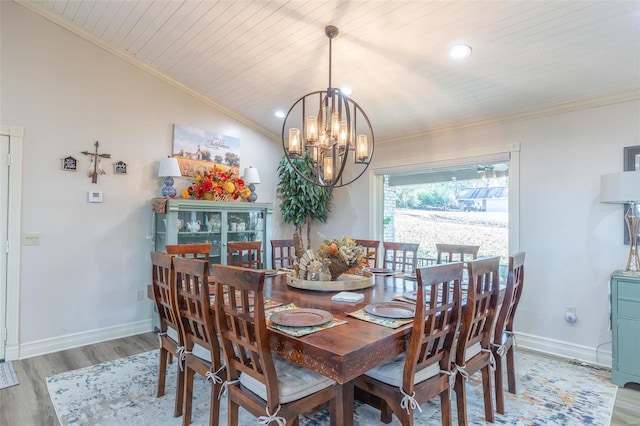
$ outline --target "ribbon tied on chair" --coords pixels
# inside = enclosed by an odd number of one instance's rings
[[[403,397],[400,403],[401,408],[406,409],[409,414],[411,410],[415,410],[416,408],[421,412],[423,412],[418,402],[415,398],[415,391],[410,395],[404,392],[404,391],[401,385],[399,389],[403,396]]]
[[[267,425],[274,421],[280,426],[286,426],[286,419],[277,415],[281,408],[279,404],[276,410],[273,414],[269,413],[268,407],[265,407],[266,416],[262,416],[258,417],[258,424]]]

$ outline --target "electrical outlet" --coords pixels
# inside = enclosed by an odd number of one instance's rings
[[[33,246],[40,245],[40,234],[38,233],[25,233],[27,234],[23,234],[23,245],[28,246]]]
[[[143,290],[139,290],[137,291],[136,300],[138,301],[142,301],[144,297],[144,292]]]
[[[577,321],[576,308],[575,306],[566,306],[564,315],[565,321],[571,324],[575,323]]]

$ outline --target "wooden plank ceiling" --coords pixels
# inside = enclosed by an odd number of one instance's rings
[[[328,42],[323,29],[328,23],[338,26],[340,34],[333,44],[333,82],[336,87],[347,85],[353,89],[352,97],[368,113],[378,140],[392,139],[442,128],[557,105],[563,103],[640,89],[640,1],[278,1],[214,1],[84,0],[22,1],[18,2],[45,14],[59,14],[72,25],[78,26],[216,102],[250,119],[275,138],[280,138],[282,120],[274,116],[275,109],[287,110],[297,99],[307,93],[328,87]],[[466,61],[451,60],[446,49],[459,41],[473,46],[473,55]]]

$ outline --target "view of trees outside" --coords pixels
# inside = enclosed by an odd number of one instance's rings
[[[500,256],[504,269],[508,263],[508,191],[508,175],[495,178],[481,178],[480,176],[476,179],[432,183],[415,185],[389,186],[385,177],[385,240],[401,242],[419,242],[420,246],[418,254],[419,258],[436,259],[436,243],[480,245],[478,257]],[[487,194],[501,194],[499,198],[482,198]],[[472,193],[478,198],[469,198]]]

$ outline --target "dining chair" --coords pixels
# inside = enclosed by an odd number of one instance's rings
[[[448,262],[465,262],[477,259],[477,257],[480,246],[474,245],[452,244],[436,243],[437,257],[436,261],[438,264]]]
[[[377,264],[377,255],[379,250],[380,240],[373,240],[355,239],[355,243],[365,248],[366,252],[365,251],[367,262],[369,263],[369,267],[375,268]]]
[[[417,295],[416,312],[406,353],[380,366],[376,367],[354,380],[355,387],[379,398],[381,411],[381,421],[388,424],[391,420],[391,412],[395,414],[402,425],[413,425],[414,409],[422,410],[419,405],[439,395],[441,406],[441,420],[443,425],[452,425],[452,418],[450,394],[455,376],[451,363],[452,346],[459,326],[461,315],[461,286],[463,263],[451,263],[417,269]]]
[[[420,243],[385,242],[383,242],[384,253],[383,264],[383,268],[390,269],[399,272],[412,273],[416,270],[417,262],[417,251]]]
[[[293,239],[272,239],[270,241],[272,249],[271,252],[271,268],[276,270],[293,266],[296,257],[295,252],[295,245]]]
[[[251,241],[249,242],[227,242],[227,265],[237,266],[255,269],[262,269],[263,267],[261,256],[262,241]]]
[[[491,348],[496,362],[495,377],[496,407],[497,412],[501,414],[505,413],[504,399],[503,372],[503,368],[502,357],[506,355],[508,388],[509,392],[515,394],[516,390],[515,365],[514,352],[514,342],[513,323],[522,292],[524,277],[524,268],[525,252],[519,252],[509,257],[509,269],[504,297],[496,321]]]
[[[173,261],[176,280],[176,298],[179,309],[179,314],[184,337],[184,363],[183,426],[190,425],[192,413],[193,385],[195,372],[212,382],[210,398],[210,410],[209,425],[218,425],[219,419],[219,402],[218,395],[220,391],[223,376],[219,341],[217,336],[214,316],[211,309],[209,286],[208,282],[209,268],[208,261],[199,259],[174,257]]]
[[[174,297],[175,289],[175,274],[171,255],[158,252],[151,252],[152,272],[152,284],[154,299],[159,318],[159,338],[160,346],[157,391],[157,398],[165,395],[165,385],[167,364],[171,362],[174,356],[180,364],[180,357],[184,344],[176,301]],[[174,411],[174,417],[182,416],[183,390],[184,377],[182,365],[177,365],[176,393]]]
[[[469,261],[467,265],[469,281],[467,292],[467,301],[463,311],[463,317],[461,327],[456,346],[455,365],[458,372],[456,376],[455,388],[457,405],[458,425],[467,425],[466,389],[465,384],[466,380],[477,371],[481,371],[482,377],[485,414],[486,421],[493,423],[495,419],[492,396],[491,375],[495,362],[490,346],[491,340],[491,333],[497,305],[499,286],[499,257],[493,257]]]
[[[204,260],[209,260],[209,258],[211,247],[211,243],[198,243],[194,244],[169,244],[165,246],[165,248],[168,254],[175,255],[181,257],[187,257],[196,258]]]
[[[298,425],[298,415],[328,401],[333,425],[335,422],[336,395],[338,386],[333,380],[299,366],[291,362],[271,354],[267,332],[264,305],[264,273],[244,268],[224,265],[214,265],[216,320],[224,350],[227,369],[228,411],[228,425],[238,426],[238,411],[241,406],[255,416],[263,424]],[[224,297],[225,293],[239,295],[236,297]]]

